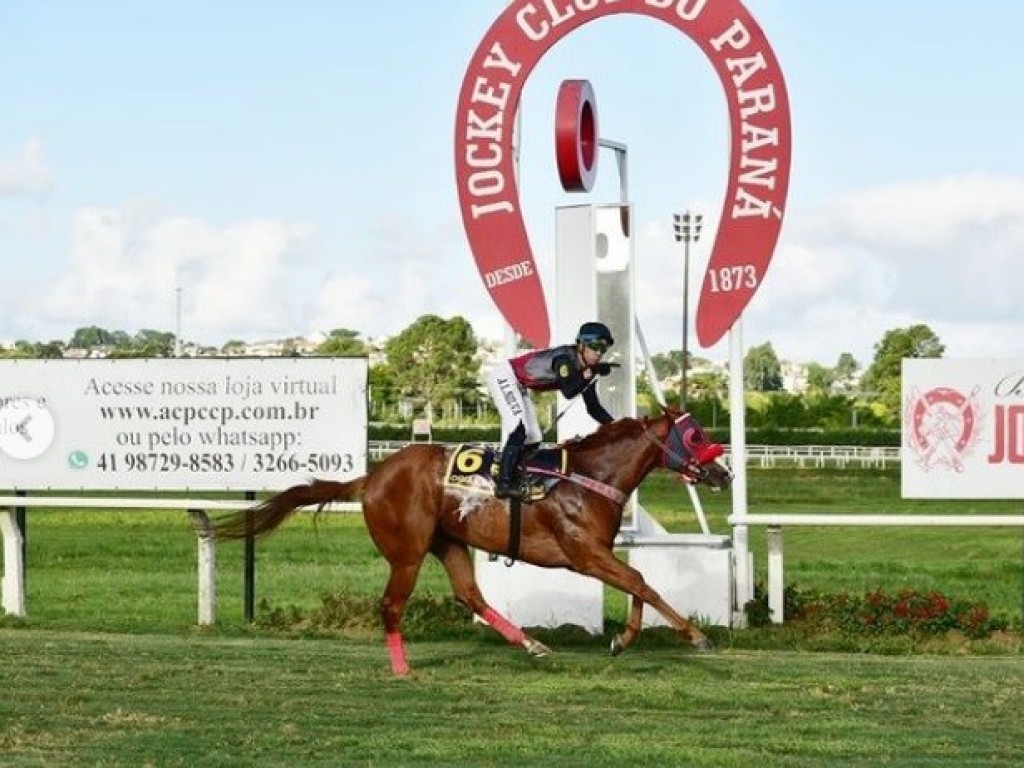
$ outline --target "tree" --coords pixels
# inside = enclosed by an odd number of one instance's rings
[[[394,373],[396,385],[404,395],[423,405],[427,418],[433,418],[433,408],[445,402],[476,391],[480,363],[476,357],[478,345],[470,323],[458,315],[449,321],[434,315],[425,315],[385,344],[385,353],[388,365]]]
[[[359,339],[359,332],[345,328],[339,328],[331,330],[327,339],[316,348],[316,354],[321,355],[345,357],[367,356],[370,350],[367,344]]]
[[[132,341],[133,347],[141,357],[172,357],[175,345],[175,335],[170,332],[166,332],[149,329],[141,329]]]
[[[808,363],[806,370],[807,382],[807,389],[809,394],[825,394],[831,391],[835,380],[835,373],[833,369],[830,369],[816,362]]]
[[[52,340],[47,343],[36,343],[36,357],[44,359],[58,359],[63,358],[65,349],[63,341],[57,340]]]
[[[682,352],[678,350],[662,354],[654,354],[651,359],[656,374],[661,382],[670,377],[677,377],[681,375],[682,367]]]
[[[89,326],[76,329],[68,346],[69,348],[84,349],[89,349],[101,346],[110,346],[114,344],[115,340],[113,334],[108,330],[95,326]]]
[[[852,393],[856,387],[857,381],[857,374],[860,369],[860,365],[851,353],[846,352],[841,354],[833,371],[834,388],[841,393]]]
[[[2,357],[6,359],[19,359],[38,358],[38,353],[37,344],[23,339],[15,340],[13,347],[3,350]]]
[[[779,391],[783,389],[781,369],[781,365],[771,343],[767,342],[762,345],[751,347],[744,360],[744,382],[747,390],[762,391]]]
[[[903,358],[941,358],[945,348],[935,333],[927,325],[917,324],[901,329],[892,329],[886,332],[881,341],[876,344],[874,360],[862,379],[862,390],[872,392],[876,400],[883,408],[888,422],[898,421],[901,412],[902,362]]]
[[[774,426],[803,426],[805,422],[805,416],[807,408],[806,401],[804,397],[786,392],[778,392],[770,397],[765,405],[763,416],[766,424],[770,424]]]
[[[371,412],[371,418],[381,421],[387,421],[389,413],[397,408],[400,394],[393,369],[386,363],[370,366],[368,376],[369,396]]]

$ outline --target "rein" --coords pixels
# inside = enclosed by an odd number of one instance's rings
[[[628,496],[613,486],[575,472],[568,474],[561,473],[553,470],[549,470],[538,467],[531,467],[530,472],[566,480],[606,497],[618,504],[623,505],[628,501]]]

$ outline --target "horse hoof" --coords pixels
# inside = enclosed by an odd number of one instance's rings
[[[531,638],[526,638],[524,645],[529,654],[535,658],[539,658],[547,656],[551,653],[550,649],[543,644]]]
[[[692,643],[698,653],[709,653],[714,651],[714,647],[707,637],[701,637]]]
[[[620,636],[617,635],[612,638],[610,645],[610,652],[613,657],[619,655],[625,648]]]

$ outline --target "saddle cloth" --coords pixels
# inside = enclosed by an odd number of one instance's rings
[[[498,473],[500,453],[491,447],[473,444],[461,444],[452,449],[443,480],[444,486],[472,492],[493,494],[495,481]],[[523,501],[536,501],[545,496],[560,479],[544,474],[536,474],[532,470],[538,469],[565,474],[567,467],[567,455],[564,448],[541,448],[528,456],[526,463],[526,475],[529,492]]]

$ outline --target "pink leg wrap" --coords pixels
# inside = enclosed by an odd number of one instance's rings
[[[482,614],[482,618],[491,626],[506,638],[507,641],[513,644],[520,645],[525,641],[525,635],[522,630],[507,619],[488,606]]]
[[[391,664],[393,672],[396,676],[403,676],[409,673],[409,666],[406,658],[404,646],[401,634],[397,632],[389,632],[386,636],[387,645]]]

